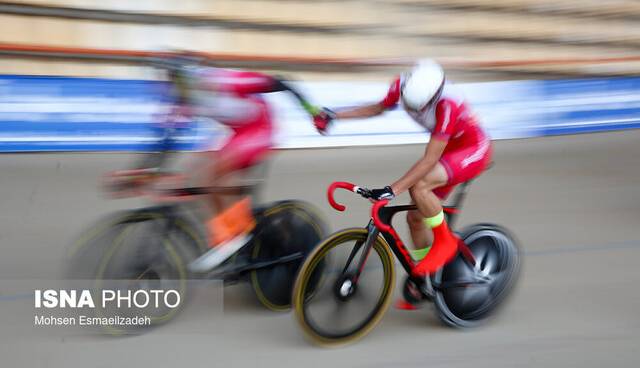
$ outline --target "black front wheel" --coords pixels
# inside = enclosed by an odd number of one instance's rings
[[[380,235],[376,237],[369,248],[365,245],[369,236],[367,229],[353,228],[337,232],[318,245],[303,264],[295,284],[292,300],[296,318],[306,335],[312,342],[326,346],[334,346],[353,342],[364,336],[373,329],[383,316],[390,303],[395,279],[394,260],[388,245]],[[365,264],[360,262],[366,258]]]

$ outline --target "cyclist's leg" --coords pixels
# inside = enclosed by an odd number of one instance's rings
[[[425,225],[423,221],[424,218],[418,210],[407,211],[407,222],[411,237],[414,250],[412,252],[413,258],[418,260],[422,259],[428,250],[430,245],[432,242],[432,232]],[[411,204],[416,204],[413,200]]]
[[[410,191],[410,193],[418,208],[418,212],[423,216],[424,226],[430,228],[433,234],[433,240],[432,245],[428,253],[417,265],[415,272],[420,275],[425,275],[433,273],[439,269],[457,253],[457,239],[450,231],[445,220],[441,200],[433,191],[435,188],[444,186],[451,181],[449,172],[446,168],[445,164],[442,160],[436,166],[426,177],[417,183]]]
[[[439,198],[436,193],[441,194],[445,193],[458,184],[478,176],[485,170],[491,160],[491,144],[487,137],[482,137],[476,143],[447,152],[441,158],[439,164],[447,172],[447,179],[445,183],[445,187],[434,191],[432,187],[428,187],[422,180],[422,190],[416,189],[412,196],[416,202],[420,211],[425,217],[426,225],[433,230],[434,240],[432,248],[427,256],[418,264],[416,272],[422,274],[429,274],[435,272],[457,253],[457,238],[449,231]]]
[[[230,186],[242,179],[248,169],[266,160],[271,147],[271,135],[269,129],[249,129],[238,133],[217,153],[215,163],[211,171],[211,182],[220,186]],[[211,221],[211,235],[213,245],[223,242],[239,234],[248,232],[256,224],[252,214],[250,197],[245,195],[212,194],[212,204],[217,214]]]
[[[207,152],[208,158],[210,163],[207,169],[207,180],[209,185],[224,186],[231,186],[235,183],[242,180],[249,169],[265,161],[271,150],[272,143],[270,126],[263,124],[247,127],[241,130],[237,130],[219,150]]]
[[[418,210],[407,211],[407,220],[414,247],[416,249],[423,249],[432,244],[433,239],[431,230],[426,225],[424,221],[424,217],[430,217],[429,214],[435,212],[439,212],[440,198],[433,198],[433,190],[446,184],[448,180],[448,174],[442,164],[438,163],[430,173],[425,176],[425,178],[408,190],[414,203],[418,206]]]
[[[417,209],[412,211],[408,211],[407,216],[407,221],[412,239],[412,243],[414,248],[411,253],[413,258],[417,260],[421,260],[425,257],[433,243],[433,234],[430,228],[425,223],[425,218]],[[433,190],[433,193],[443,202],[447,198],[449,193],[456,187],[454,186],[446,186],[444,187],[439,187]],[[416,203],[412,201],[412,205]]]
[[[434,194],[434,188],[441,188],[449,181],[448,174],[442,163],[437,163],[435,167],[421,180],[408,190],[413,202],[417,205],[418,209],[409,211],[407,215],[407,220],[415,250],[413,252],[414,259],[420,260],[419,266],[423,262],[422,259],[432,256],[434,252],[439,252],[438,247],[434,242],[435,235],[425,221],[425,218],[432,218],[437,216],[437,214],[442,212],[441,198]],[[401,299],[396,304],[396,308],[410,310],[417,308],[405,300]],[[443,241],[441,235],[437,240]],[[431,249],[427,247],[433,244]]]

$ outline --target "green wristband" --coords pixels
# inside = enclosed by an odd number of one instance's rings
[[[320,113],[321,111],[321,109],[317,107],[312,105],[306,101],[301,101],[301,104],[304,109],[311,115],[314,116]]]

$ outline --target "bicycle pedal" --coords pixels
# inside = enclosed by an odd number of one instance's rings
[[[435,293],[434,288],[430,279],[431,278],[426,278],[426,282],[420,286],[420,292],[422,293],[423,299],[423,300],[428,301],[432,301],[434,297]]]

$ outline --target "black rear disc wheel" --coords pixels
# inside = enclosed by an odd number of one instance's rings
[[[476,267],[473,266],[460,255],[432,277],[435,286],[437,285],[434,302],[440,319],[448,325],[463,328],[474,327],[484,323],[503,303],[512,289],[519,275],[521,262],[521,256],[518,244],[513,236],[506,230],[496,225],[488,224],[472,225],[463,231],[460,237],[466,243],[476,260]]]
[[[292,260],[276,264],[272,266],[251,270],[249,275],[251,284],[256,296],[261,304],[272,311],[287,311],[291,305],[291,294],[297,273],[305,258],[325,235],[326,227],[324,222],[311,206],[299,201],[282,201],[265,209],[257,216],[259,220],[249,259],[253,263],[268,262],[291,256]]]

